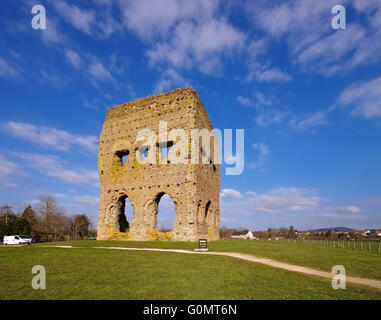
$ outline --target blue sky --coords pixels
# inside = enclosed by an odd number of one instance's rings
[[[44,194],[53,194],[69,214],[86,212],[96,223],[98,211],[99,187],[97,168],[97,143],[107,108],[141,97],[188,85],[194,87],[200,96],[215,127],[221,129],[245,129],[245,169],[241,175],[233,176],[221,175],[221,225],[257,229],[294,225],[298,229],[337,226],[360,228],[381,227],[381,4],[379,0],[213,1],[140,0],[122,1],[22,1],[4,0],[0,13],[0,83],[1,101],[0,130],[0,203],[8,203],[17,209],[28,203],[37,206],[39,197]],[[47,30],[34,30],[31,26],[32,8],[36,3],[46,7]],[[336,3],[346,7],[346,30],[333,30],[331,9]],[[159,210],[159,225],[170,225],[174,215],[169,199],[163,199]]]

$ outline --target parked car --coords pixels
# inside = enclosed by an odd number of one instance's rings
[[[14,235],[12,236],[4,236],[3,243],[6,244],[29,244],[33,242],[33,240],[30,236],[26,235]]]

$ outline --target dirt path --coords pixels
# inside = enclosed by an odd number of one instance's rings
[[[262,264],[285,270],[321,277],[329,279],[333,278],[334,274],[331,273],[297,265],[281,262],[275,260],[264,258],[259,257],[252,255],[240,253],[232,252],[202,252],[178,249],[169,249],[147,248],[137,248],[115,247],[91,247],[94,248],[116,250],[144,251],[172,252],[190,254],[215,255],[222,256],[226,256]],[[355,277],[350,276],[346,276],[346,280],[347,282],[366,286],[374,288],[381,289],[381,280]],[[79,247],[65,246],[55,246],[53,247],[66,248],[77,248]]]

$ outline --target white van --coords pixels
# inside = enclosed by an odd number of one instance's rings
[[[3,243],[6,244],[28,244],[32,243],[32,239],[30,236],[26,235],[14,235],[12,236],[4,236]]]

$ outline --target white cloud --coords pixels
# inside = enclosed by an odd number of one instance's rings
[[[259,105],[265,106],[269,106],[273,104],[273,99],[268,98],[261,92],[257,92],[256,95],[257,100]]]
[[[318,126],[327,125],[328,123],[326,119],[326,112],[322,111],[319,111],[314,113],[308,117],[303,119],[292,119],[290,122],[291,127],[297,130],[305,130],[313,128]]]
[[[280,71],[279,69],[272,67],[270,63],[267,58],[267,51],[269,48],[270,41],[264,37],[260,39],[251,40],[246,46],[247,61],[248,73],[246,77],[246,81],[256,80],[260,82],[277,82],[278,80],[283,81],[287,76]]]
[[[246,52],[248,56],[248,68],[249,72],[246,80],[249,81],[255,80],[259,82],[286,82],[291,80],[291,76],[287,73],[283,71],[276,67],[272,66],[272,64],[269,60],[267,51],[269,50],[270,45],[270,41],[266,38],[259,39],[253,40],[247,45]]]
[[[251,13],[251,19],[256,26],[265,31],[264,39],[268,42],[275,41],[281,38],[286,39],[291,54],[299,64],[302,71],[316,72],[326,76],[331,76],[340,72],[347,72],[360,65],[374,63],[380,60],[381,40],[381,3],[376,0],[345,0],[340,3],[348,8],[352,3],[358,16],[359,15],[358,23],[347,20],[347,28],[344,32],[331,29],[331,18],[332,20],[331,8],[338,3],[334,0],[324,0],[320,1],[310,0],[296,0],[294,1],[280,2],[270,5],[264,1],[249,3],[247,12]]]
[[[344,206],[326,206],[326,200],[319,196],[316,190],[299,187],[282,187],[259,193],[250,191],[243,193],[236,191],[243,197],[221,197],[221,218],[238,225],[247,225],[252,223],[254,216],[257,221],[262,221],[261,215],[273,215],[266,218],[272,220],[272,226],[276,225],[281,226],[283,223],[295,225],[295,221],[302,221],[307,219],[315,222],[317,226],[330,221],[338,221],[344,224],[351,221],[364,219],[364,215],[358,214],[363,211],[357,206],[352,205]]]
[[[51,44],[62,44],[66,42],[67,40],[64,34],[59,30],[59,26],[58,22],[51,18],[47,14],[46,23],[46,29],[40,30],[38,31],[41,33],[43,42],[48,45]]]
[[[202,19],[203,20],[213,15],[218,6],[218,2],[214,0],[210,1],[195,0],[193,1],[169,0],[155,1],[157,0],[147,0],[143,2],[138,0],[125,1],[121,0],[119,2],[124,18],[125,25],[131,30],[138,34],[141,39],[149,39],[157,37],[166,37],[170,31],[170,29],[181,21],[194,19],[198,20]],[[150,11],[146,9],[150,7]]]
[[[113,18],[113,14],[115,1],[106,1],[94,0],[96,6],[96,10],[90,9],[83,9],[76,5],[71,5],[64,1],[60,1],[54,2],[54,6],[59,15],[68,23],[72,25],[79,30],[90,36],[96,35],[102,38],[109,38],[114,33],[122,30],[122,26],[120,22]]]
[[[55,1],[54,4],[56,10],[66,22],[72,24],[76,28],[84,32],[89,35],[91,34],[92,30],[92,25],[95,21],[95,10],[87,10],[81,9],[75,5],[70,5],[63,1]]]
[[[237,199],[229,201],[222,201],[221,205],[223,214],[239,214],[248,215],[256,213],[274,214],[290,212],[298,212],[309,211],[317,208],[323,200],[316,195],[313,190],[302,188],[277,188],[261,194],[258,194],[254,192],[246,192],[242,199]]]
[[[182,22],[176,27],[172,36],[166,41],[155,44],[154,48],[148,51],[147,54],[150,60],[151,64],[155,65],[159,63],[166,62],[174,67],[185,68],[197,67],[202,72],[208,74],[221,72],[221,64],[218,55],[238,48],[242,46],[245,40],[243,34],[236,30],[235,28],[224,21],[210,20],[199,24],[192,22]]]
[[[66,131],[48,127],[36,126],[32,124],[20,122],[9,121],[2,126],[6,133],[10,134],[22,139],[38,144],[45,147],[50,147],[60,151],[68,151],[73,146],[78,146],[92,152],[96,152],[98,147],[98,138],[90,135],[84,135],[72,134]]]
[[[21,72],[19,71],[13,66],[8,62],[6,61],[1,57],[0,58],[0,77],[6,78],[7,79],[11,78],[16,79],[18,79],[22,78]]]
[[[332,31],[330,22],[332,17],[331,14],[331,8],[336,4],[335,0],[323,0],[317,2],[313,0],[294,0],[296,1],[279,2],[268,6],[268,2],[262,1],[263,2],[249,4],[248,10],[254,19],[252,21],[260,28],[266,31],[273,37],[279,37],[286,34],[290,46],[294,51],[313,42],[327,32]],[[346,0],[340,2],[345,5]]]
[[[62,77],[58,75],[51,71],[47,71],[43,69],[41,69],[41,80],[50,86],[57,89],[62,89],[66,84],[66,80]]]
[[[277,109],[278,108],[260,108],[258,114],[255,118],[255,120],[256,124],[260,127],[265,127],[269,125],[282,123],[287,117],[289,115],[289,111]]]
[[[270,151],[269,146],[263,143],[256,143],[252,145],[253,149],[257,151],[258,153],[258,158],[256,162],[253,162],[249,164],[249,167],[255,169],[263,170],[264,168],[265,163],[270,154]]]
[[[258,150],[260,157],[266,157],[270,155],[270,151],[268,145],[267,145],[263,143],[256,143],[252,145],[253,149]]]
[[[359,115],[367,119],[374,118],[381,119],[381,77],[371,80],[366,82],[354,83],[341,92],[338,100],[338,104],[344,107],[352,106],[352,115]]]
[[[347,71],[366,61],[362,57],[360,60],[360,51],[358,51],[359,43],[363,43],[367,31],[359,25],[353,23],[343,32],[337,32],[326,36],[312,44],[298,55],[298,60],[304,70],[312,71],[316,71],[324,75],[329,76],[333,75],[341,71]],[[351,53],[353,54],[352,58],[345,58]]]
[[[89,66],[89,73],[97,80],[111,80],[113,79],[111,74],[104,66],[100,61],[94,60]]]
[[[12,180],[12,179],[19,171],[19,166],[15,163],[6,159],[4,156],[0,155],[0,183],[2,186],[9,187],[17,187],[17,186]]]
[[[347,223],[348,220],[359,220],[365,218],[362,216],[350,214],[339,214],[331,212],[324,212],[321,216],[330,220],[336,220],[341,223],[344,221]]]
[[[161,77],[156,83],[153,90],[153,93],[156,94],[162,93],[169,90],[170,89],[174,89],[175,86],[179,86],[189,85],[187,81],[177,72],[171,68],[165,71],[161,76]]]
[[[67,198],[67,195],[60,193],[47,193],[50,195],[55,198],[62,199]]]
[[[336,220],[342,220],[340,221],[346,220],[359,219],[363,219],[364,217],[363,215],[359,215],[359,214],[362,210],[357,206],[343,206],[341,207],[329,208],[325,209],[322,215],[323,217]]]
[[[254,105],[257,111],[257,114],[254,119],[255,123],[260,127],[265,127],[274,124],[279,124],[283,122],[289,115],[290,111],[284,108],[279,108],[274,106],[275,104],[279,104],[279,100],[272,96],[265,97],[267,96],[261,92],[257,92],[252,100],[249,99],[245,102],[250,102],[251,105]]]
[[[289,81],[291,80],[291,76],[275,67],[270,67],[272,68],[262,68],[254,71],[255,77],[259,82],[284,82]]]
[[[58,179],[62,181],[77,184],[84,184],[97,185],[99,182],[99,177],[97,172],[85,169],[83,170],[72,170],[64,168],[65,162],[58,157],[53,155],[36,154],[28,153],[17,153],[18,157],[24,160],[25,166],[32,168],[40,172],[41,174]]]
[[[65,56],[68,61],[75,69],[79,69],[81,67],[82,63],[82,61],[80,57],[77,52],[74,51],[69,49],[66,49],[65,52]]]
[[[98,205],[100,200],[99,201],[99,197],[90,196],[86,195],[82,196],[77,196],[73,197],[73,200],[78,203],[86,204],[91,205]]]
[[[119,1],[123,13],[125,25],[150,46],[147,53],[151,65],[160,66],[164,63],[176,68],[197,68],[202,72],[208,74],[221,73],[222,67],[220,57],[237,51],[244,45],[245,35],[239,30],[228,22],[228,18],[220,12],[220,3],[214,0],[208,1],[196,0],[192,1],[170,0],[157,1],[153,0],[142,1],[134,0],[126,2]]]
[[[237,96],[236,98],[237,102],[243,106],[248,106],[252,105],[252,102],[250,98],[242,96]]]
[[[238,191],[233,189],[222,189],[220,194],[221,198],[229,198],[240,199],[242,198],[242,194]]]
[[[263,107],[267,107],[273,105],[274,101],[273,97],[271,99],[265,96],[265,94],[261,92],[257,92],[254,96],[254,98],[252,98],[244,96],[237,96],[236,98],[237,102],[243,106],[254,106],[258,109],[260,109]]]
[[[360,212],[362,210],[357,206],[345,206],[343,207],[338,207],[337,210],[341,212],[348,213],[356,214]]]

